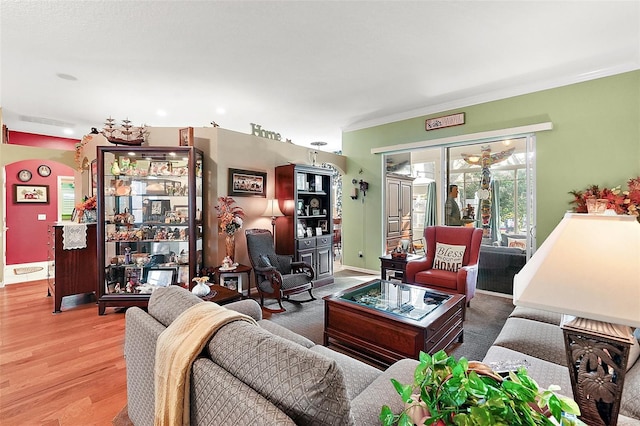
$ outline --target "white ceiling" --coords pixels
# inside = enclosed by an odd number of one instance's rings
[[[354,129],[632,70],[640,68],[640,1],[130,1],[1,1],[1,71],[0,102],[4,121],[10,130],[58,136],[69,126],[77,139],[94,127],[102,128],[105,118],[129,119],[136,125],[183,127],[207,127],[213,121],[228,129],[250,134],[250,123],[257,123],[304,147],[315,141],[328,141],[327,150],[340,150],[342,129]],[[62,74],[74,76],[74,82],[57,76]]]

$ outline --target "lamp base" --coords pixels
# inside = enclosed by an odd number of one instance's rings
[[[586,423],[592,426],[615,426],[617,422],[629,353],[633,338],[629,327],[581,318],[576,318],[562,325],[568,366],[573,390],[573,396],[581,411],[581,419]]]

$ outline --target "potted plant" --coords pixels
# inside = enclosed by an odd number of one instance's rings
[[[560,396],[554,392],[560,388],[552,385],[548,390],[541,390],[523,367],[503,378],[485,364],[461,358],[457,361],[442,350],[431,356],[421,351],[418,364],[414,373],[414,384],[402,384],[393,378],[391,381],[405,404],[405,409],[399,414],[394,414],[388,406],[382,406],[380,417],[383,425],[388,426],[396,424],[400,426],[427,425],[455,425],[460,426],[483,425],[586,425],[577,418],[580,413],[578,406],[572,399]]]

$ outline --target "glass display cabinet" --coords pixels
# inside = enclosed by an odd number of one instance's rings
[[[203,153],[194,147],[160,147],[100,146],[97,153],[98,224],[97,228],[98,254],[98,307],[100,315],[104,314],[106,307],[126,307],[133,306],[146,307],[152,290],[162,286],[177,285],[190,288],[193,279],[202,268],[203,256]]]

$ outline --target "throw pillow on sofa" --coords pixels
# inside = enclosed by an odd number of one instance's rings
[[[525,239],[507,238],[508,243],[508,247],[514,248],[519,248],[523,250],[526,250],[526,241]]]

